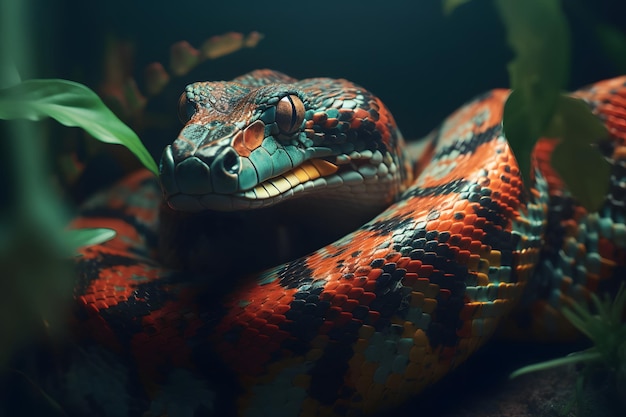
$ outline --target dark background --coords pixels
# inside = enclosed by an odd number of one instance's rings
[[[409,1],[391,0],[237,1],[179,1],[115,0],[92,2],[76,0],[39,1],[34,15],[39,33],[37,77],[61,77],[83,82],[95,89],[102,77],[104,41],[110,36],[132,41],[135,48],[134,66],[139,83],[142,69],[153,60],[167,64],[170,44],[185,39],[197,48],[208,37],[231,31],[246,33],[256,29],[266,36],[256,48],[243,50],[199,66],[187,76],[171,82],[176,95],[165,99],[163,105],[170,105],[174,114],[177,95],[187,83],[200,80],[230,79],[255,68],[274,68],[297,78],[316,76],[344,77],[359,83],[380,96],[392,111],[407,139],[423,135],[440,123],[445,116],[471,97],[492,88],[509,86],[506,63],[513,57],[506,43],[504,29],[491,1],[475,0],[461,6],[451,16],[443,16],[441,0]],[[626,2],[619,0],[564,0],[563,5],[571,27],[573,48],[569,89],[625,72],[604,51],[594,31],[597,24],[605,22],[626,30]]]

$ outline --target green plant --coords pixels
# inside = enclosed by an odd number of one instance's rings
[[[614,299],[607,296],[603,301],[595,294],[591,294],[592,304],[573,302],[570,307],[563,308],[562,313],[576,328],[593,342],[593,346],[583,351],[575,352],[563,357],[522,367],[511,374],[509,378],[514,378],[527,373],[540,371],[560,366],[579,363],[583,365],[583,369],[578,375],[576,383],[577,400],[581,404],[583,396],[582,391],[585,384],[592,374],[599,369],[607,372],[610,376],[610,382],[618,389],[615,385],[623,384],[626,380],[626,323],[622,322],[626,309],[626,286],[622,284]]]
[[[608,136],[608,131],[603,124],[582,101],[567,96],[562,93],[567,84],[570,61],[570,36],[567,19],[561,9],[561,0],[493,0],[507,32],[507,40],[516,57],[508,65],[511,92],[504,106],[503,127],[510,145],[518,161],[525,183],[529,184],[532,151],[537,140],[542,137],[560,138],[560,142],[551,157],[553,166],[576,199],[590,211],[597,211],[604,202],[609,183],[610,165],[593,145]],[[443,0],[443,12],[448,14],[471,0]],[[594,170],[579,170],[580,165],[594,166]]]
[[[0,264],[4,273],[0,283],[3,290],[3,299],[0,305],[0,328],[3,338],[0,348],[0,366],[4,364],[18,345],[41,325],[53,331],[64,328],[60,321],[64,300],[70,297],[74,281],[69,260],[79,247],[100,243],[112,238],[116,232],[108,229],[90,229],[68,230],[66,226],[69,218],[61,198],[50,187],[50,174],[46,172],[46,160],[43,156],[46,148],[45,135],[41,125],[30,123],[21,119],[37,121],[52,117],[64,125],[80,127],[100,141],[121,144],[133,152],[148,169],[157,174],[158,170],[155,162],[134,132],[117,118],[88,87],[72,82],[61,80],[30,80],[22,82],[14,67],[6,65],[0,68],[0,119],[8,120],[7,126],[7,168],[11,184],[8,198],[10,202],[0,219]]]

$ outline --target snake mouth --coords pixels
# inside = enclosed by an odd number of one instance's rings
[[[324,159],[312,159],[304,162],[298,166],[285,173],[276,176],[265,181],[246,191],[236,193],[232,196],[252,200],[258,200],[260,201],[277,198],[286,198],[298,193],[305,192],[320,186],[328,185],[324,178],[337,172],[340,167]]]
[[[360,197],[361,201],[368,202],[377,193],[384,192],[395,180],[395,166],[389,154],[384,155],[378,151],[365,151],[336,155],[327,155],[306,160],[290,170],[267,179],[246,189],[217,190],[214,185],[218,183],[212,180],[212,175],[228,175],[228,170],[217,170],[214,163],[209,170],[193,156],[178,163],[174,162],[171,150],[168,146],[161,161],[160,180],[166,202],[173,209],[178,211],[197,212],[209,210],[218,211],[231,211],[248,210],[269,207],[291,198],[313,193],[319,194],[320,198],[331,198],[338,201],[352,199],[358,194],[373,192],[372,196]],[[237,175],[242,178],[245,171],[241,171]],[[224,161],[217,168],[228,165]],[[246,169],[255,169],[252,165]]]
[[[208,210],[225,211],[246,210],[267,207],[294,196],[304,194],[334,184],[342,184],[340,177],[333,175],[340,170],[339,166],[324,159],[313,159],[305,161],[291,170],[268,179],[247,190],[237,191],[230,193],[206,192],[206,190],[180,190],[175,177],[176,165],[171,158],[164,157],[161,162],[160,175],[161,184],[167,204],[174,210],[193,212]],[[205,177],[208,173],[198,170],[195,177]],[[206,177],[203,182],[210,182],[210,178]],[[172,152],[167,150],[165,155]],[[334,181],[329,178],[336,177]]]

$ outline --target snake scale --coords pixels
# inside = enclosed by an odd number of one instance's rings
[[[612,165],[609,194],[601,211],[587,214],[566,191],[549,163],[556,141],[542,138],[534,151],[534,180],[527,192],[502,129],[503,106],[509,91],[491,90],[460,108],[422,142],[407,147],[388,109],[376,96],[349,81],[324,78],[297,80],[271,70],[257,70],[228,82],[200,82],[189,85],[181,97],[179,114],[185,125],[176,140],[162,152],[160,182],[146,171],[136,172],[108,190],[96,194],[83,205],[73,227],[111,227],[118,233],[110,242],[83,248],[78,261],[75,325],[84,358],[67,379],[66,407],[90,415],[130,415],[353,416],[393,409],[455,368],[485,343],[521,299],[534,320],[509,320],[506,325],[528,335],[567,333],[556,312],[567,300],[586,300],[590,291],[614,290],[626,275],[626,77],[600,82],[573,94],[587,102],[608,128],[612,138],[599,146]]]

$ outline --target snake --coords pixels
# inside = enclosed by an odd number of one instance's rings
[[[180,98],[178,111],[183,127],[176,139],[163,150],[158,178],[146,170],[138,170],[108,189],[96,193],[82,205],[72,227],[107,227],[118,232],[112,240],[80,249],[73,322],[82,354],[66,378],[66,407],[88,415],[123,415],[356,416],[388,411],[402,405],[461,364],[503,327],[526,337],[555,337],[573,333],[558,311],[573,300],[586,303],[590,293],[614,290],[626,276],[626,76],[602,81],[574,92],[606,126],[610,135],[596,146],[612,167],[603,207],[588,213],[569,192],[550,161],[559,139],[541,138],[534,147],[532,181],[526,186],[503,130],[503,107],[511,91],[499,88],[480,95],[458,109],[422,141],[406,143],[390,111],[376,95],[345,79],[315,78],[298,80],[273,70],[256,70],[232,80],[189,84]]]

